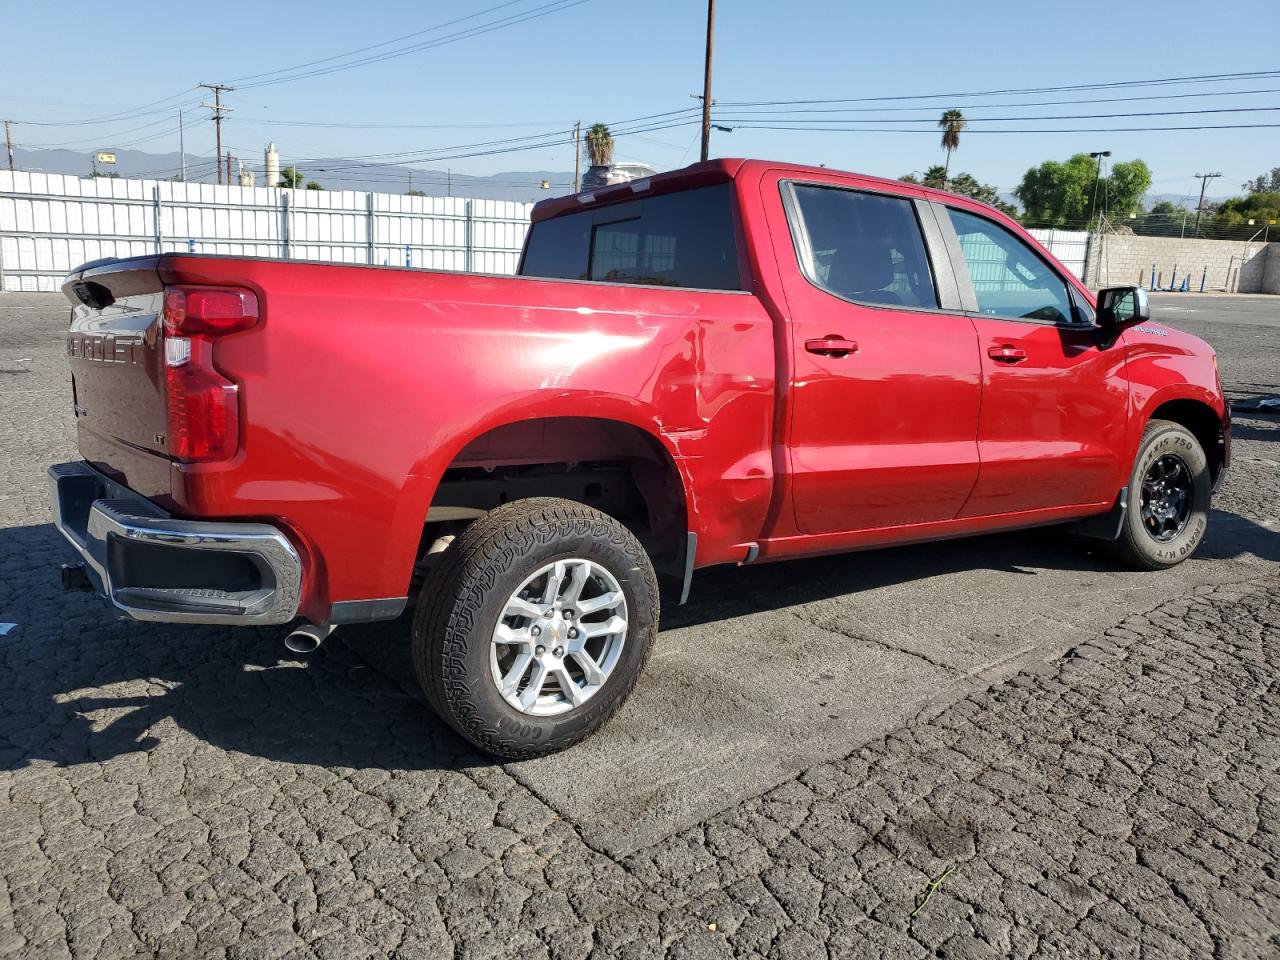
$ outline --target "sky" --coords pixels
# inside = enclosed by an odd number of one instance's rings
[[[177,108],[184,110],[187,152],[212,157],[214,137],[200,82],[231,83],[223,145],[259,163],[265,142],[276,141],[285,164],[317,157],[386,157],[418,167],[482,175],[519,170],[572,170],[574,149],[563,134],[577,121],[610,123],[619,132],[617,158],[668,170],[696,160],[706,21],[705,0],[490,0],[273,3],[30,2],[4,1],[0,13],[7,37],[0,79],[0,119],[11,118],[19,145],[177,151]],[[890,3],[718,0],[713,89],[717,123],[734,129],[713,132],[712,155],[765,157],[897,177],[944,161],[935,120],[944,108],[960,108],[971,121],[951,166],[1008,192],[1033,165],[1082,151],[1111,150],[1113,162],[1140,157],[1153,169],[1152,193],[1195,195],[1195,173],[1222,172],[1208,195],[1235,194],[1243,181],[1280,164],[1280,128],[1117,132],[1114,127],[1280,123],[1280,70],[1264,38],[1276,30],[1277,0],[1237,0],[1226,19],[1190,2],[943,2]],[[986,91],[1073,86],[1272,70],[1270,77],[1100,89],[985,95]],[[1233,110],[1168,116],[984,122],[980,119],[1190,110]],[[1108,132],[1032,132],[1064,128],[1106,128]],[[350,69],[336,69],[360,58],[382,58]]]

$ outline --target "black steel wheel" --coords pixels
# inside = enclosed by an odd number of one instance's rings
[[[1198,439],[1184,426],[1170,421],[1154,420],[1146,426],[1130,478],[1125,522],[1119,538],[1113,545],[1113,553],[1128,565],[1150,570],[1162,569],[1176,565],[1192,554],[1204,536],[1209,516],[1212,486],[1208,459]]]

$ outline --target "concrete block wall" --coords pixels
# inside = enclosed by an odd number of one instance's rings
[[[1268,247],[1267,259],[1265,266],[1261,293],[1280,294],[1280,243],[1270,243]]]
[[[1280,293],[1280,268],[1274,266],[1280,259],[1280,243],[1268,243],[1225,240],[1108,234],[1092,236],[1085,281],[1093,288],[1132,284],[1150,285],[1153,263],[1156,271],[1158,286],[1168,288],[1176,270],[1176,283],[1190,276],[1190,289],[1197,292],[1204,274],[1206,290],[1248,293]]]

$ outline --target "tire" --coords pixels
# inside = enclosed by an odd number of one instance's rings
[[[411,630],[416,675],[431,708],[457,732],[481,750],[508,759],[525,759],[560,751],[586,738],[612,717],[631,692],[647,660],[656,635],[659,612],[658,584],[650,559],[636,538],[619,521],[585,505],[557,498],[532,498],[504,504],[476,520],[455,539],[423,585]],[[552,604],[544,603],[551,579],[561,576]],[[532,616],[507,613],[513,607],[537,607]],[[495,639],[501,626],[512,642],[504,645]],[[596,671],[590,672],[580,653],[592,658]],[[518,677],[521,654],[531,658]]]
[[[1205,535],[1210,507],[1212,487],[1208,459],[1198,439],[1182,425],[1168,421],[1152,420],[1145,429],[1129,482],[1127,507],[1120,537],[1112,544],[1112,553],[1122,562],[1141,569],[1156,570],[1175,566],[1191,555]],[[1185,489],[1185,496],[1166,499],[1158,496],[1162,477],[1167,479],[1166,489]],[[1144,481],[1147,485],[1148,511],[1144,514]],[[1152,501],[1168,506],[1163,512],[1151,506]],[[1181,515],[1185,503],[1185,520]]]

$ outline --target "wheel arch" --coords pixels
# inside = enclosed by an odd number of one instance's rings
[[[632,527],[651,554],[656,569],[666,578],[682,576],[687,564],[694,519],[689,482],[679,457],[658,428],[630,408],[605,412],[587,404],[588,415],[560,409],[537,416],[487,421],[449,445],[448,451],[438,451],[431,472],[437,479],[419,516],[423,531],[418,558],[431,548],[437,523],[467,518],[455,516],[459,510],[487,510],[507,501],[539,496],[555,496],[591,505]],[[638,502],[643,508],[643,516],[630,509]],[[609,480],[600,484],[592,478],[606,476]]]
[[[1185,396],[1164,400],[1153,407],[1143,424],[1156,420],[1165,420],[1179,424],[1191,432],[1200,443],[1209,462],[1212,480],[1216,484],[1225,463],[1226,450],[1222,415],[1203,399]]]

